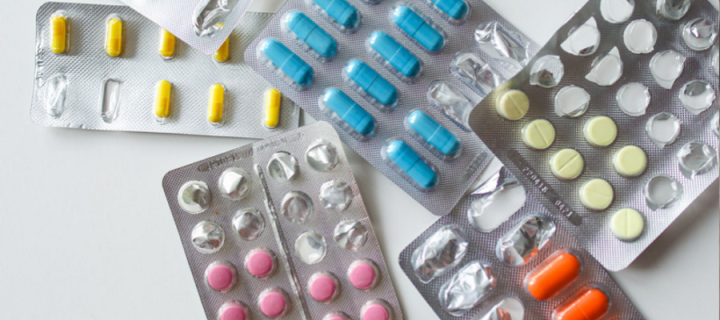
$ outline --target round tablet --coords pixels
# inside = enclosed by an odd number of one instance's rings
[[[223,293],[230,291],[236,282],[237,276],[236,269],[230,263],[222,261],[216,261],[208,266],[205,272],[205,276],[206,284],[213,290]]]
[[[584,127],[583,133],[586,140],[591,146],[602,148],[610,145],[617,139],[617,127],[614,121],[610,118],[606,116],[596,116],[587,121]]]
[[[286,313],[287,309],[287,300],[285,295],[282,290],[273,288],[274,289],[268,289],[260,295],[259,300],[259,304],[261,312],[266,316],[270,318],[280,318]]]
[[[275,264],[274,263],[274,254],[270,251],[266,249],[262,248],[258,248],[253,250],[246,256],[245,263],[246,268],[248,272],[252,275],[257,278],[264,279],[269,277],[273,273]]]
[[[629,208],[624,208],[615,213],[612,218],[610,228],[614,235],[619,239],[625,241],[632,241],[638,238],[644,230],[644,221],[642,215],[636,210]]]
[[[359,260],[352,263],[348,269],[348,277],[352,285],[356,288],[362,290],[370,290],[374,288],[378,281],[378,270],[374,263],[368,260]]]
[[[643,173],[647,166],[647,156],[643,150],[636,146],[626,146],[616,152],[613,158],[613,165],[616,171],[620,174],[627,177],[634,177]]]
[[[312,298],[320,302],[330,302],[336,298],[339,292],[338,287],[338,282],[335,277],[331,274],[326,272],[320,272],[313,274],[310,279],[308,284],[309,292]]]
[[[362,320],[391,320],[391,313],[388,305],[384,301],[378,300],[374,300],[366,302],[361,310],[361,314]]]
[[[550,160],[550,167],[552,172],[558,179],[565,180],[572,180],[577,178],[584,170],[584,160],[581,154],[577,151],[573,149],[563,149],[553,155]]]
[[[583,185],[580,190],[580,199],[583,205],[588,209],[600,211],[607,209],[611,204],[614,198],[614,192],[612,186],[606,181],[602,179],[592,179]]]
[[[220,309],[218,313],[218,320],[246,320],[248,317],[247,307],[243,304],[237,301],[232,301],[224,304]]]
[[[549,148],[553,143],[555,139],[555,128],[550,122],[544,119],[539,119],[531,122],[524,126],[521,133],[523,141],[528,147],[533,149],[542,150]]]
[[[496,106],[498,114],[505,119],[514,121],[523,118],[527,113],[529,109],[529,99],[526,94],[518,90],[511,90],[503,92],[497,99]]]

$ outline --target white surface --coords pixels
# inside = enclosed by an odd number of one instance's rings
[[[0,319],[202,319],[204,314],[161,187],[161,178],[169,170],[245,144],[247,140],[170,135],[53,129],[33,125],[28,117],[33,79],[35,12],[43,1],[37,0],[3,1],[0,20],[4,22],[0,35],[0,178],[0,238]],[[648,319],[718,319],[719,247],[718,187],[717,182],[627,270],[614,274],[615,278]],[[407,319],[436,319],[432,311],[398,267],[397,258],[401,250],[437,219],[351,151],[350,160],[385,253]],[[543,43],[584,0],[493,0],[488,2],[536,40]]]

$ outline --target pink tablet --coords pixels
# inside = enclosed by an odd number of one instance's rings
[[[391,315],[387,305],[384,301],[377,300],[373,300],[366,303],[363,307],[361,312],[362,320],[391,320]]]
[[[339,292],[338,287],[338,283],[336,279],[332,274],[325,272],[318,272],[313,275],[310,279],[308,283],[309,292],[313,299],[320,302],[330,302],[335,299]]]
[[[284,315],[287,309],[287,300],[285,295],[283,291],[279,289],[274,288],[267,290],[260,295],[260,299],[259,304],[261,311],[265,316],[272,318],[276,318],[280,317]]]
[[[255,277],[263,279],[269,278],[272,274],[275,268],[275,261],[274,254],[270,251],[266,249],[262,248],[258,248],[251,251],[246,257],[245,262],[246,268],[249,273]]]
[[[375,264],[371,261],[363,259],[364,260],[357,260],[351,264],[348,270],[348,276],[350,281],[352,285],[358,289],[363,290],[370,290],[374,288],[378,281],[378,270]]]
[[[223,293],[230,291],[236,282],[237,275],[234,266],[228,262],[222,261],[216,261],[209,265],[205,273],[206,284],[213,290]]]
[[[247,320],[247,307],[243,304],[239,302],[235,301],[231,301],[224,304],[221,308],[219,312],[219,320]]]

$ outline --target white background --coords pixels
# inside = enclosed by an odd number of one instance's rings
[[[40,0],[3,0],[0,14],[0,196],[0,319],[202,319],[204,315],[182,248],[161,187],[161,178],[169,170],[250,142],[240,139],[115,132],[97,132],[39,127],[30,122],[29,111],[33,83],[36,9],[44,2]],[[629,268],[612,275],[648,319],[719,319],[719,247],[718,186],[717,182],[686,212]],[[400,251],[437,219],[353,152],[349,152],[351,162],[390,268],[407,319],[436,319],[435,315],[400,269],[397,262]],[[501,13],[539,43],[544,43],[584,0],[487,0]],[[114,4],[118,1],[96,0],[100,3]]]

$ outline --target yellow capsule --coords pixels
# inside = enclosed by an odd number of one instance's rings
[[[214,56],[217,62],[226,62],[229,58],[229,46],[230,38],[229,36],[217,51]]]
[[[207,118],[211,125],[216,126],[220,126],[223,120],[225,88],[219,84],[213,84],[210,89]]]
[[[113,17],[108,20],[107,25],[107,29],[106,50],[108,55],[112,57],[117,57],[122,53],[123,45],[123,21],[118,17]]]
[[[50,19],[51,21],[51,50],[56,54],[62,54],[66,52],[67,46],[67,17],[63,13],[59,12],[52,15]]]
[[[162,80],[157,83],[156,88],[155,94],[154,115],[156,120],[161,123],[164,123],[166,119],[170,116],[171,108],[171,97],[172,87],[171,83],[165,80]]]
[[[159,50],[159,54],[165,59],[170,59],[175,56],[176,38],[173,34],[168,31],[164,29],[161,29],[160,36]]]
[[[267,128],[272,129],[276,128],[278,126],[280,118],[281,98],[281,93],[276,89],[269,89],[265,95],[265,118],[264,123]]]

